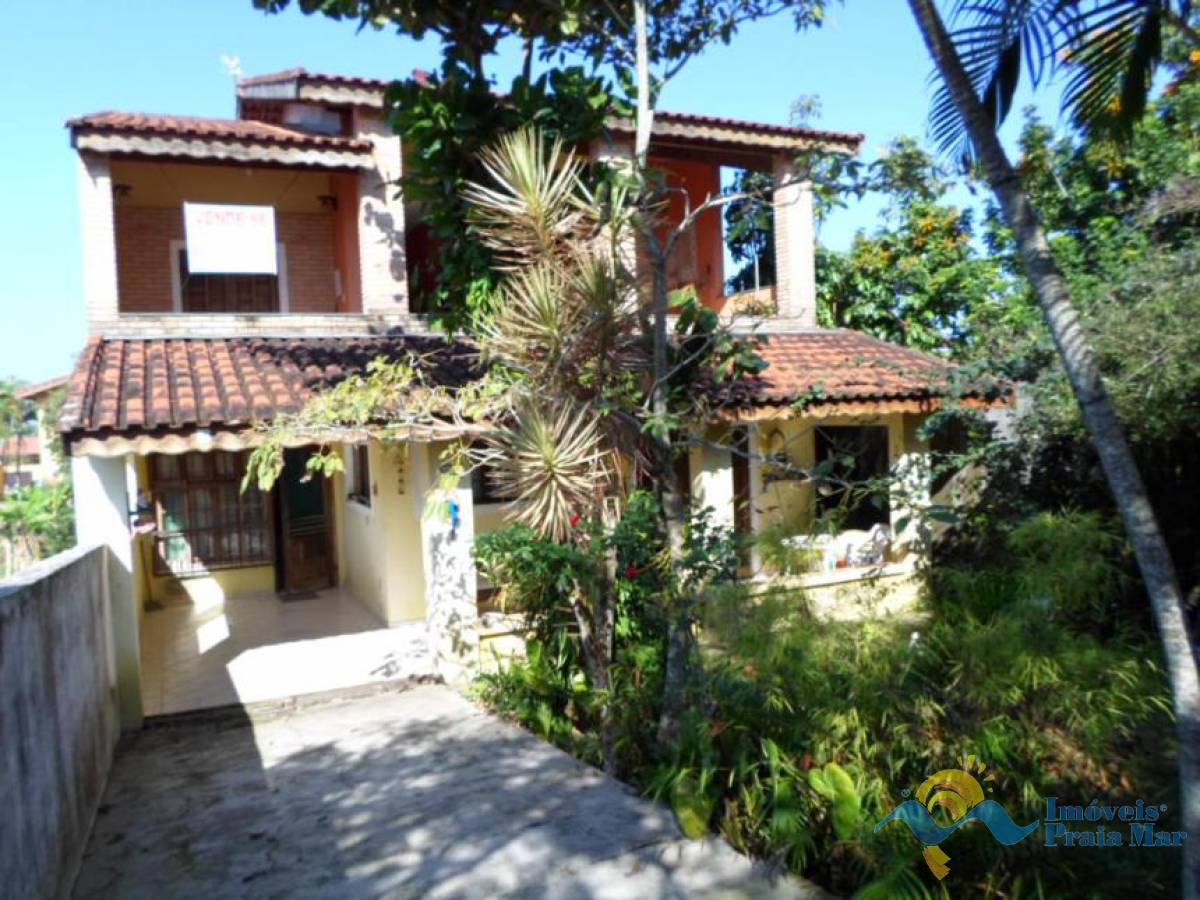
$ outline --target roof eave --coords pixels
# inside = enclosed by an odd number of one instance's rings
[[[111,130],[96,130],[72,126],[71,145],[79,152],[159,158],[180,158],[201,161],[273,164],[277,165],[340,170],[371,168],[374,162],[369,152],[347,148],[292,145],[246,139],[187,136],[147,135]]]

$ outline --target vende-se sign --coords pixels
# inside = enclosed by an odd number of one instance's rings
[[[269,206],[189,203],[183,203],[188,272],[197,274],[277,274],[277,259],[274,208]]]

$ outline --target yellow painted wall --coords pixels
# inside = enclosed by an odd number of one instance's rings
[[[424,619],[426,612],[424,566],[421,533],[421,515],[424,504],[424,487],[415,484],[411,462],[413,454],[428,451],[427,445],[409,443],[384,449],[374,447],[381,461],[375,470],[379,473],[380,495],[387,513],[386,537],[383,548],[387,569],[387,623]]]
[[[409,444],[387,445],[373,442],[368,446],[372,496],[369,508],[346,496],[344,485],[339,492],[341,513],[344,523],[341,533],[342,579],[362,602],[388,625],[425,618],[425,591],[420,529],[420,492],[414,490],[411,468],[411,453],[426,451],[426,446]]]
[[[179,207],[183,201],[272,205],[281,212],[320,212],[324,210],[320,197],[333,194],[329,173],[281,169],[125,160],[114,160],[111,169],[114,184],[126,185],[129,189],[120,202],[128,206]]]

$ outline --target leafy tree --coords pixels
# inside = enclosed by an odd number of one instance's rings
[[[655,377],[656,365],[639,324],[649,304],[624,249],[630,243],[638,214],[622,175],[616,171],[597,194],[585,187],[582,160],[534,129],[522,129],[484,151],[481,162],[490,179],[469,186],[464,195],[472,224],[504,274],[495,306],[481,321],[478,347],[489,372],[461,391],[424,383],[419,359],[374,363],[367,377],[348,379],[307,406],[298,416],[267,425],[264,445],[252,457],[251,476],[269,483],[280,473],[283,447],[303,433],[372,430],[384,438],[416,426],[434,429],[458,422],[490,422],[479,447],[455,446],[444,479],[450,485],[475,466],[488,465],[502,494],[514,500],[516,522],[536,535],[541,548],[560,565],[559,592],[567,602],[589,684],[601,697],[608,695],[615,660],[614,621],[620,595],[619,543],[625,519],[612,512],[633,504],[628,467],[644,470],[654,461],[643,385]],[[716,314],[692,302],[683,308],[670,349],[668,396],[672,416],[709,421],[720,383],[757,360],[720,328]],[[696,540],[683,541],[684,552],[663,566],[658,600],[667,611],[682,597],[698,596],[719,571],[700,565],[695,558]],[[605,699],[598,713],[605,766],[616,767],[611,705]],[[314,456],[313,467],[338,466],[338,455]]]
[[[70,548],[75,543],[72,493],[70,483],[62,481],[57,483],[29,485],[12,491],[0,501],[0,535],[11,547],[15,559],[26,561],[38,560]]]
[[[17,397],[17,384],[10,381],[0,380],[0,477],[6,472],[18,472],[20,468],[20,438],[35,433],[32,406]],[[0,480],[0,498],[4,492],[3,480]]]
[[[935,128],[943,134],[943,145],[951,134],[970,143],[1012,234],[1022,265],[1043,313],[1134,549],[1156,619],[1172,687],[1179,732],[1179,762],[1184,830],[1200,832],[1200,681],[1174,565],[1140,473],[1107,390],[1094,350],[1084,333],[1068,285],[1054,257],[1036,211],[997,137],[996,128],[1007,112],[1025,59],[1034,81],[1065,52],[1069,76],[1064,102],[1074,117],[1088,125],[1126,131],[1145,105],[1155,67],[1161,58],[1161,25],[1171,14],[1180,19],[1190,41],[1198,37],[1189,24],[1190,4],[1145,0],[1094,5],[1068,2],[962,4],[975,18],[973,27],[960,34],[961,53],[932,0],[910,0],[911,8],[952,106],[935,111]],[[1185,848],[1184,893],[1192,897],[1200,884],[1200,845]]]
[[[999,267],[974,246],[972,214],[944,202],[951,185],[936,164],[911,137],[895,139],[884,156],[870,167],[870,173],[858,192],[877,192],[888,199],[879,225],[872,233],[857,233],[848,251],[841,253],[822,248],[818,256],[818,313],[822,326],[847,327],[920,349],[962,353],[973,339],[970,311],[984,306],[1005,287]]]

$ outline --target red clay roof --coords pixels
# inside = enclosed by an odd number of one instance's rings
[[[9,437],[0,443],[0,464],[6,460],[10,461],[18,455],[22,458],[29,457],[36,457],[40,455],[40,441],[37,436],[29,435],[25,435],[17,437]]]
[[[734,118],[659,110],[655,114],[656,119],[685,126],[725,128],[738,131],[763,133],[807,140],[815,140],[852,145],[857,148],[865,138],[862,133],[810,128],[758,122]],[[309,72],[300,66],[282,71],[244,78],[239,81],[239,87],[282,83],[294,80],[385,91],[393,81],[389,80]],[[419,84],[427,84],[431,76],[429,72],[421,69],[414,69],[411,78]]]
[[[861,133],[802,127],[760,122],[727,117],[659,110],[655,112],[655,120],[687,126],[724,128],[737,131],[763,133],[807,140],[814,140],[848,144],[857,147],[865,139],[865,135]]]
[[[937,396],[943,392],[950,367],[937,358],[857,332],[845,330],[815,330],[800,333],[766,335],[756,352],[769,366],[758,377],[745,383],[743,399],[755,405],[789,403],[810,395],[816,401],[825,398],[838,401],[900,399]]]
[[[365,369],[368,362],[380,355],[395,358],[413,351],[427,361],[427,375],[438,383],[456,385],[471,379],[476,362],[474,347],[466,342],[449,343],[434,337],[399,336],[354,338],[93,339],[84,350],[72,377],[59,428],[70,440],[72,436],[177,430],[199,427],[236,428],[299,410],[315,391]],[[951,368],[940,360],[851,331],[815,331],[767,336],[758,351],[770,367],[760,375],[736,385],[728,399],[733,407],[780,407],[807,400],[815,412],[826,406],[870,412],[916,409],[944,394]]]
[[[449,344],[438,338],[405,336],[399,337],[337,338],[92,339],[77,362],[58,428],[66,435],[209,427],[235,428],[300,410],[315,390],[364,371],[369,362],[378,357],[399,358],[412,351],[426,361],[429,376],[438,383],[459,384],[469,379],[475,359],[474,350],[465,344]]]
[[[16,390],[15,394],[18,399],[29,400],[36,399],[64,387],[69,381],[69,375],[63,375],[38,383],[22,387]]]
[[[290,69],[239,79],[238,87],[281,83],[294,80],[300,80],[330,84],[370,88],[384,90],[390,85],[391,81],[384,79],[311,72],[302,67],[294,67]]]
[[[358,152],[371,152],[371,143],[351,137],[319,135],[253,120],[225,119],[110,111],[106,111],[72,118],[65,124],[74,132],[121,134],[232,140],[247,143],[352,150]]]

